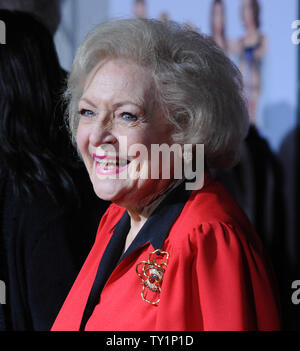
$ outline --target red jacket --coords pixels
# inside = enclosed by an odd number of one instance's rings
[[[280,328],[276,288],[274,284],[272,272],[265,258],[261,244],[249,221],[225,189],[210,177],[206,176],[204,188],[187,196],[185,190],[172,194],[150,217],[135,239],[125,256],[117,263],[130,225],[129,217],[125,209],[113,204],[109,208],[101,220],[95,243],[51,330],[78,330],[100,262],[102,266],[98,274],[102,283],[102,292],[94,291],[96,305],[87,316],[86,330],[146,330],[178,331],[205,330],[276,330]],[[160,255],[152,254],[155,250],[164,250]],[[106,273],[109,280],[104,279]]]

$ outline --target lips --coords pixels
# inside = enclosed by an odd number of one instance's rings
[[[96,164],[96,169],[97,173],[104,175],[108,175],[115,174],[119,173],[127,168],[130,162],[129,160],[121,158],[118,156],[105,155],[101,155],[93,154],[93,158]]]

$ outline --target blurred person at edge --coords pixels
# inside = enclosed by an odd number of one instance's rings
[[[136,18],[146,18],[147,16],[147,7],[146,0],[134,0],[133,9],[133,13]]]
[[[225,34],[225,11],[224,4],[222,0],[214,0],[212,4],[211,11],[211,22],[210,20],[211,28],[211,34],[213,38],[218,45],[225,52],[229,51],[228,50],[228,45],[227,40]]]
[[[88,176],[71,143],[63,117],[64,107],[60,101],[64,82],[64,75],[60,67],[51,35],[48,31],[37,19],[26,13],[16,11],[0,10],[0,19],[6,23],[6,44],[0,46],[0,162],[0,201],[1,217],[0,238],[1,256],[0,279],[6,282],[7,296],[7,303],[3,306],[5,330],[49,330],[76,276],[92,245],[104,202],[94,195]],[[91,210],[97,206],[97,212]]]
[[[212,3],[210,15],[210,32],[217,45],[230,57],[231,55],[233,56],[239,54],[240,50],[240,44],[239,40],[234,39],[230,38],[226,35],[226,8],[223,0],[214,0]]]
[[[101,199],[113,201],[100,222],[95,243],[55,321],[52,330],[275,330],[280,328],[276,282],[262,245],[249,220],[222,185],[212,179],[208,168],[230,167],[237,161],[240,144],[248,131],[248,112],[243,98],[240,72],[212,40],[184,26],[171,22],[142,19],[114,20],[98,25],[89,34],[78,50],[69,79],[66,97],[69,104],[69,121],[73,137],[90,176],[95,192]],[[170,164],[170,177],[144,177],[143,171],[153,166],[150,150],[154,144],[179,145],[183,148],[185,144],[205,144],[205,170],[203,186],[188,190],[188,178],[178,179],[174,176],[177,164]],[[142,144],[148,153],[130,153],[130,147]],[[178,152],[174,157],[183,157],[182,166],[191,161]],[[197,152],[192,152],[192,161],[196,162]],[[123,143],[123,138],[127,139],[127,149]],[[156,163],[154,167],[162,167],[162,163]]]
[[[19,11],[28,13],[37,18],[48,30],[53,37],[60,23],[61,19],[61,5],[63,0],[4,0],[0,0],[0,9],[3,9],[13,11]]]
[[[262,84],[262,74],[261,74],[263,59],[267,51],[267,37],[260,32],[260,6],[258,0],[242,0],[241,9],[241,16],[245,29],[245,35],[240,39],[239,46],[239,66],[243,76],[245,88],[245,94],[248,101],[249,108],[250,124],[255,125],[257,124],[257,113]]]

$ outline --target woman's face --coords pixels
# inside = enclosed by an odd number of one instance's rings
[[[252,4],[251,0],[243,0],[242,5],[242,17],[244,24],[246,28],[251,28],[255,27],[254,13],[253,12]]]
[[[80,116],[77,134],[77,145],[87,169],[95,191],[100,198],[114,202],[126,208],[136,206],[146,198],[162,190],[170,183],[170,179],[150,179],[149,172],[143,178],[137,175],[146,169],[150,170],[151,155],[150,150],[152,144],[171,144],[171,128],[165,117],[161,115],[154,98],[151,72],[132,62],[118,59],[106,61],[98,65],[91,73],[88,78],[78,107]],[[149,153],[135,152],[131,150],[143,150],[139,147],[135,149],[135,145],[142,145]]]

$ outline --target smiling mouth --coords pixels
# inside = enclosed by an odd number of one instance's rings
[[[95,154],[94,153],[93,158],[96,163],[96,170],[99,172],[103,172],[101,171],[108,172],[114,172],[119,171],[125,169],[129,165],[130,161],[126,159],[121,159],[117,156],[115,157],[107,156],[99,156]]]

